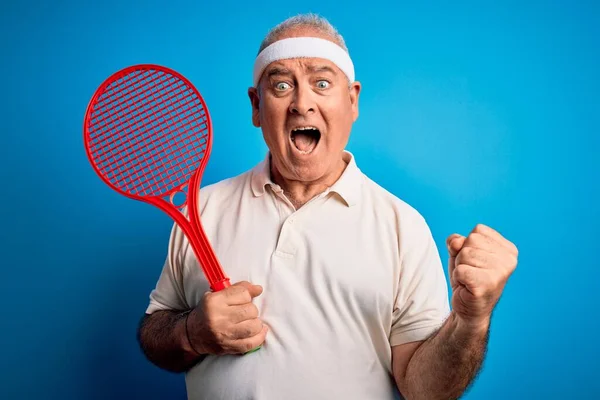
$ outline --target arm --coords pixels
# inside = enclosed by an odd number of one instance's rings
[[[210,292],[208,283],[197,268],[199,278],[188,274],[186,278],[194,280],[187,285],[195,287],[192,292],[186,295],[184,281],[186,277],[183,270],[198,267],[186,265],[189,243],[178,225],[174,224],[169,243],[169,252],[156,286],[150,295],[150,303],[138,326],[137,337],[141,350],[148,360],[160,368],[177,373],[186,372],[201,361],[208,355],[233,354],[243,353],[260,345],[264,341],[268,328],[258,319],[258,310],[252,302],[253,298],[262,293],[262,287],[248,282],[239,282],[219,292]],[[201,289],[205,293],[197,304],[191,303],[188,297],[192,300]]]
[[[137,338],[142,351],[147,358],[154,364],[160,368],[176,373],[185,372],[204,358],[204,356],[197,353],[192,349],[187,338],[185,327],[187,312],[161,310],[150,314],[145,314],[140,321]]]
[[[138,332],[138,338],[142,351],[151,362],[161,368],[174,372],[185,372],[202,360],[208,354],[216,355],[229,354],[242,354],[258,347],[264,342],[268,329],[258,317],[258,310],[251,300],[260,295],[263,290],[261,286],[242,281],[218,292],[207,292],[196,308],[186,311],[159,310],[142,318]]]
[[[453,233],[447,240],[449,255],[449,272],[452,289],[452,311],[440,329],[423,342],[410,342],[393,347],[393,373],[399,389],[407,399],[457,399],[474,379],[483,362],[487,347],[492,312],[508,279],[517,266],[518,249],[492,228],[479,224],[473,230],[467,238]]]
[[[400,391],[406,399],[458,399],[474,379],[481,366],[485,355],[487,344],[489,323],[478,327],[466,326],[452,313],[441,328],[426,341],[408,343],[393,347],[392,352],[394,377]]]

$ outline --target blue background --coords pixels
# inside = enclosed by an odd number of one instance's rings
[[[461,3],[339,3],[305,2],[301,5],[275,1],[243,4],[229,1],[30,2],[4,1],[0,7],[1,60],[1,121],[2,227],[0,399],[185,398],[183,377],[159,370],[144,359],[135,342],[135,329],[162,266],[172,221],[152,207],[120,196],[104,185],[89,166],[81,139],[84,110],[96,87],[112,72],[134,63],[159,63],[178,70],[196,85],[207,101],[215,126],[214,148],[203,185],[246,171],[263,158],[266,150],[259,131],[251,125],[247,88],[250,83],[253,58],[267,29],[296,12],[319,12],[340,29],[348,44],[363,88],[359,116],[349,146],[363,172],[418,209],[427,219],[446,262],[445,237],[456,231],[466,235],[478,221],[492,226],[520,246],[520,262],[495,312],[488,358],[467,399],[596,398],[600,396],[598,328],[598,266],[600,107],[600,40],[599,7],[590,2],[505,2],[501,5],[473,1]]]

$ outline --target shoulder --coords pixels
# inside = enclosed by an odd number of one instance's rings
[[[255,168],[252,168],[237,175],[220,180],[202,187],[199,192],[199,203],[200,207],[204,207],[213,203],[217,203],[221,205],[241,196],[248,195],[251,191],[251,180]]]
[[[417,207],[391,192],[367,176],[364,176],[363,185],[363,194],[364,206],[362,212],[371,215],[377,225],[377,229],[383,235],[392,235],[396,244],[402,253],[427,245],[432,241],[432,232],[425,217]]]
[[[384,213],[386,217],[390,217],[403,224],[425,224],[425,218],[416,207],[406,201],[382,186],[369,177],[363,174],[363,193],[365,201],[374,212],[379,213]]]

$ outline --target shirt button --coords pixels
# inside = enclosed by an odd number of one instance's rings
[[[294,220],[293,218],[292,218],[288,220],[290,224],[293,224]]]

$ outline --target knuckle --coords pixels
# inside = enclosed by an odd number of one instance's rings
[[[473,282],[473,271],[471,268],[465,267],[464,271],[463,272],[464,279],[469,282]]]
[[[473,232],[472,232],[466,237],[465,242],[463,247],[468,246],[470,246],[475,242],[477,233]]]
[[[472,247],[468,246],[464,248],[464,251],[465,259],[471,259],[475,257],[476,253],[475,249]]]
[[[227,297],[230,297],[235,296],[241,293],[244,289],[242,286],[232,286],[228,288],[223,292],[225,293]]]
[[[471,235],[471,243],[476,244],[482,244],[488,242],[489,240],[486,236],[481,233],[477,232],[476,232]]]
[[[477,233],[481,233],[485,232],[486,228],[487,227],[483,224],[481,223],[477,223],[473,231]]]
[[[242,296],[244,300],[246,303],[250,303],[252,301],[252,297],[248,289],[244,289],[246,290],[242,293]]]
[[[458,253],[456,257],[455,262],[457,266],[457,268],[462,264],[465,256],[463,252],[464,248],[458,252]]]
[[[472,252],[473,248],[465,245],[460,251],[457,256],[457,262],[461,263],[465,263],[470,259],[472,258]]]
[[[251,326],[246,326],[240,330],[240,338],[248,338],[252,336],[252,331]]]
[[[226,335],[223,334],[218,332],[215,332],[213,335],[213,340],[214,344],[220,347],[224,347],[222,346],[226,343],[227,339]]]
[[[263,329],[263,325],[261,321],[257,319],[257,320],[254,321],[253,325],[252,334],[253,336],[259,334]]]
[[[245,340],[241,342],[240,341],[238,348],[239,352],[244,353],[249,351],[253,349],[254,348],[253,343],[249,340]]]
[[[215,336],[218,336],[218,327],[219,325],[217,320],[214,316],[210,315],[206,315],[206,321],[205,323],[207,331],[211,333]]]
[[[235,288],[237,289],[235,290],[230,293],[230,297],[238,297],[242,298],[246,301],[247,301],[252,298],[251,297],[248,288],[241,286]]]
[[[256,318],[258,314],[258,310],[254,304],[250,303],[250,304],[240,307],[238,313],[238,318],[241,320],[246,320]]]
[[[474,270],[470,267],[467,265],[462,265],[458,267],[463,267],[459,269],[460,278],[464,281],[470,283],[474,283]]]
[[[478,266],[481,266],[487,264],[487,255],[483,252],[479,250],[475,249],[473,249],[471,256],[473,259],[478,261]]]
[[[214,293],[208,292],[207,292],[203,294],[202,298],[202,302],[204,309],[210,308],[212,305],[213,302],[214,304],[215,298]]]
[[[247,319],[248,315],[248,308],[246,307],[240,307],[237,313],[238,315],[237,314],[238,319],[243,320]]]
[[[481,287],[477,286],[471,289],[473,294],[476,298],[480,298],[484,297],[485,293],[484,289]]]
[[[259,314],[259,313],[258,309],[256,305],[252,303],[250,303],[249,307],[248,316],[252,318],[257,318]]]

